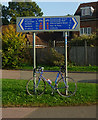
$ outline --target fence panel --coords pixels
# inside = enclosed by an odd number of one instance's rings
[[[71,46],[69,50],[68,51],[68,60],[71,62],[76,64],[77,65],[90,65],[88,64],[92,65],[96,65],[96,52],[98,47],[93,47],[87,46],[87,50],[85,53],[85,47],[83,46]],[[56,59],[53,55],[52,50],[51,52],[51,48],[37,48],[36,51],[37,64],[46,64],[51,65],[53,60]],[[63,56],[64,54],[64,47],[55,47],[55,49],[57,52],[62,54]],[[30,54],[33,60],[33,47],[30,51]]]
[[[87,56],[84,55],[86,55],[85,52],[85,47],[83,46],[71,46],[71,48],[69,52],[69,57],[70,61],[76,64],[77,65],[90,65],[88,64],[92,65],[96,65],[96,47],[93,47],[87,46]]]

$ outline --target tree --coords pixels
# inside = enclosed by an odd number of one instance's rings
[[[3,25],[8,25],[9,23],[9,16],[10,18],[9,13],[8,7],[7,7],[3,5],[2,8],[2,16],[1,14],[2,22]]]
[[[1,18],[2,6],[0,3],[0,18]]]
[[[24,60],[25,56],[25,52],[26,44],[27,39],[25,38],[25,34],[19,33],[17,33],[14,27],[15,26],[10,25],[8,26],[6,27],[8,28],[4,28],[2,32],[3,33],[2,38],[2,67],[5,68],[18,68]]]
[[[5,18],[2,20],[4,20],[3,24],[6,24],[4,23],[8,24],[10,23],[11,25],[11,23],[16,24],[16,17],[25,17],[30,16],[28,17],[35,16],[42,16],[43,14],[43,13],[39,7],[36,2],[9,2],[8,5],[8,7],[3,6],[2,13],[2,18]],[[9,23],[8,22],[9,20]]]
[[[4,26],[6,24],[8,24],[7,15],[7,11],[6,6],[2,6],[2,4],[0,4],[0,25],[2,24],[3,21]],[[1,23],[1,18],[2,20],[2,21]],[[2,13],[2,11],[3,11],[3,12]],[[2,15],[3,15],[3,16],[2,17]]]

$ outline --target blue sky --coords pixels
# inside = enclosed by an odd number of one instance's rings
[[[78,0],[75,1],[77,2],[72,1],[71,3],[70,0],[68,1],[70,2],[67,2],[68,0],[64,2],[64,0],[63,1],[61,0],[61,3],[60,0],[58,1],[60,2],[55,2],[55,0],[51,0],[54,2],[48,2],[50,1],[44,2],[45,1],[43,0],[43,2],[38,2],[40,1],[37,2],[36,0],[36,2],[42,10],[43,14],[44,12],[43,16],[63,16],[69,14],[74,15],[75,12],[80,4],[80,3],[88,2],[95,2],[98,0],[87,0],[89,1],[85,0],[82,0],[83,1],[81,2],[81,0],[80,1]],[[7,2],[10,0],[5,0],[4,2],[4,0],[0,0],[1,1],[3,2],[3,4],[7,5]]]
[[[42,10],[44,14],[43,16],[63,16],[68,14],[72,14],[70,15],[74,14],[79,5],[79,2],[40,2],[36,3],[38,4],[41,9],[42,7]]]

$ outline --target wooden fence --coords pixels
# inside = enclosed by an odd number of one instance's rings
[[[86,46],[88,47],[82,46],[70,46],[72,47],[68,48],[68,57],[69,61],[76,64],[77,65],[90,65],[88,64],[92,65],[96,65],[97,61],[96,62],[97,57],[96,59],[97,55],[97,51],[98,47],[94,47]],[[37,63],[40,64],[51,64],[52,62],[53,59],[54,61],[54,56],[52,55],[51,48],[38,48],[36,49],[36,53]],[[55,47],[55,50],[59,53],[63,54],[64,56],[64,47]],[[30,53],[32,57],[33,60],[33,47],[30,51]]]

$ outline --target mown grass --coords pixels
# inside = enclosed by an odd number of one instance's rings
[[[16,107],[22,106],[26,107],[35,106],[66,106],[83,105],[96,104],[96,84],[98,88],[98,84],[92,83],[77,83],[77,91],[75,95],[68,98],[61,97],[58,93],[56,93],[53,95],[51,95],[51,91],[52,91],[49,85],[48,87],[47,85],[46,89],[45,94],[44,94],[40,96],[31,96],[26,93],[26,86],[27,80],[23,80],[7,79],[3,79],[2,82],[2,106],[4,107],[8,107],[12,106],[10,107],[18,106]]]
[[[68,65],[68,71],[71,72],[75,71],[80,72],[97,72],[98,70],[98,66],[90,66],[92,65],[86,66],[80,66]],[[45,70],[58,70],[61,68],[57,66],[40,65],[37,66],[41,66],[44,67]],[[21,67],[17,68],[19,69],[26,70],[32,70],[33,69],[33,65],[22,64]]]

